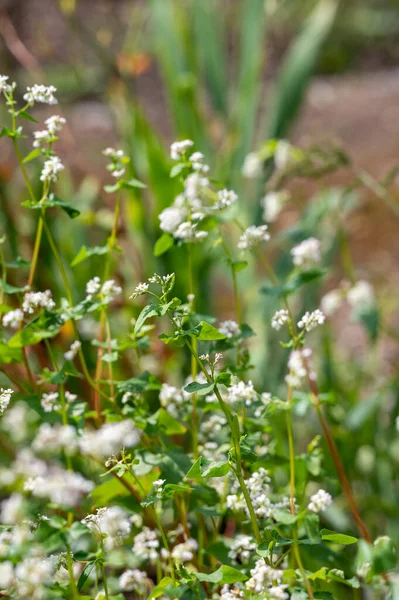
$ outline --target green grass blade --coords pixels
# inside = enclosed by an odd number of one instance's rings
[[[206,151],[208,147],[204,130],[205,119],[201,118],[198,102],[199,96],[192,55],[187,45],[192,42],[187,34],[188,27],[187,18],[187,12],[180,4],[170,0],[151,0],[154,47],[160,66],[167,95],[167,99],[172,115],[177,137],[189,137],[198,143],[202,150]]]
[[[278,138],[284,136],[299,110],[308,84],[316,66],[320,51],[331,30],[337,11],[338,3],[332,0],[322,0],[314,10],[305,26],[288,51],[279,74],[271,111],[267,133],[269,138]]]
[[[219,0],[201,0],[201,2],[194,2],[193,7],[193,14],[195,35],[197,52],[201,62],[201,70],[204,75],[211,99],[215,110],[222,114],[226,114],[228,97],[227,70],[225,52],[225,35],[223,19],[222,17],[224,13],[220,8]]]
[[[242,4],[241,10],[238,14],[240,31],[240,56],[237,92],[237,101],[235,109],[236,133],[239,144],[234,159],[234,166],[241,167],[244,157],[250,150],[253,142],[254,132],[258,109],[259,94],[262,82],[260,78],[265,52],[266,13],[264,0],[251,0],[251,2]]]

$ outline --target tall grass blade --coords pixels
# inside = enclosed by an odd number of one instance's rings
[[[296,116],[301,105],[307,87],[316,66],[321,49],[331,30],[335,19],[338,3],[333,0],[322,0],[316,7],[303,29],[288,51],[283,63],[279,76],[270,114],[267,133],[269,138],[278,138],[284,136]]]
[[[228,87],[227,78],[228,72],[225,53],[226,51],[226,43],[223,18],[224,11],[221,9],[219,0],[201,0],[201,2],[194,1],[193,6],[193,14],[195,35],[197,52],[201,62],[201,71],[204,75],[212,103],[216,111],[224,115],[227,113],[228,93]]]

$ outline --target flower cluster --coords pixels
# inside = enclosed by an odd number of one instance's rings
[[[261,226],[250,226],[244,231],[240,237],[238,244],[238,249],[245,251],[250,251],[255,249],[262,244],[268,241],[270,238],[267,225],[263,225]]]
[[[327,509],[332,503],[332,499],[331,495],[321,488],[317,493],[311,496],[311,500],[308,506],[309,510],[315,513],[321,512]]]
[[[293,262],[295,266],[305,269],[309,269],[315,267],[320,263],[321,259],[321,245],[319,240],[315,238],[308,238],[293,248],[291,252],[293,258]]]

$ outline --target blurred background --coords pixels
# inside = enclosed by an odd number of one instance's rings
[[[269,254],[282,278],[290,270],[289,248],[308,235],[317,235],[326,247],[332,275],[299,299],[297,310],[316,307],[321,294],[345,278],[349,260],[357,279],[368,279],[377,289],[378,314],[372,323],[349,318],[347,310],[339,312],[321,340],[324,386],[332,395],[330,414],[340,444],[345,447],[351,479],[357,479],[365,510],[375,532],[384,531],[388,520],[390,533],[399,539],[396,502],[399,449],[393,415],[397,414],[399,383],[398,365],[399,203],[395,168],[399,162],[399,0],[10,0],[0,0],[1,72],[17,81],[20,92],[35,82],[56,85],[59,107],[35,107],[33,113],[40,122],[55,112],[68,118],[56,150],[66,167],[57,186],[57,195],[75,204],[82,214],[75,222],[60,214],[48,216],[73,282],[75,300],[83,298],[85,282],[98,272],[102,258],[96,255],[72,268],[70,264],[82,246],[102,246],[111,230],[114,198],[103,191],[103,184],[110,183],[101,151],[108,146],[122,147],[131,159],[131,175],[147,183],[147,189],[125,192],[118,237],[124,254],[117,262],[116,277],[128,294],[153,272],[177,272],[177,295],[187,295],[184,253],[174,249],[160,257],[153,257],[153,247],[160,233],[157,215],[180,193],[179,183],[170,177],[169,144],[176,139],[192,138],[210,165],[213,178],[238,192],[245,225],[259,221],[259,202],[270,174],[267,168],[259,180],[249,181],[241,175],[245,156],[273,138],[284,138],[301,147],[334,143],[345,150],[352,162],[343,168],[333,168],[324,177],[289,180],[292,200],[271,229],[276,242]],[[254,380],[263,388],[278,394],[286,367],[286,352],[269,332],[270,317],[278,305],[276,298],[261,297],[258,290],[265,277],[254,263],[238,277],[248,321],[261,338],[253,343]],[[6,257],[31,257],[37,215],[19,206],[26,196],[10,142],[1,140],[0,184],[1,230],[7,233]],[[202,312],[224,319],[235,317],[229,270],[221,261],[215,268],[215,248],[195,251],[198,295]],[[36,289],[64,289],[44,240]],[[159,344],[155,351],[166,360],[146,365],[164,379],[179,370],[176,356]],[[128,301],[114,314],[113,332],[124,331],[126,318],[137,314]],[[9,272],[9,282],[18,286],[27,280],[23,270]],[[40,164],[33,160],[28,166],[32,180],[39,182]],[[135,367],[125,362],[122,376],[130,376]],[[26,134],[40,127],[26,121],[24,127]],[[7,112],[0,107],[0,122],[7,124]],[[31,139],[25,139],[24,154],[31,152]],[[304,448],[309,440],[308,432],[302,431]],[[349,204],[341,198],[353,189]],[[230,232],[232,248],[237,233]]]

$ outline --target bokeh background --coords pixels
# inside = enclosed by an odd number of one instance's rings
[[[370,280],[378,291],[380,332],[376,333],[340,310],[322,340],[325,387],[334,397],[330,411],[335,433],[374,533],[387,531],[397,539],[399,534],[397,483],[399,450],[393,414],[397,413],[399,385],[398,362],[399,208],[396,167],[399,163],[399,0],[391,0],[9,0],[0,0],[0,71],[15,79],[21,89],[38,82],[57,86],[58,112],[68,119],[56,150],[67,167],[57,186],[57,195],[77,205],[82,215],[74,222],[65,215],[50,215],[51,225],[66,264],[71,262],[83,245],[103,245],[112,226],[113,197],[102,190],[109,180],[102,151],[107,146],[122,146],[131,159],[131,175],[147,183],[147,189],[125,194],[118,237],[124,254],[116,265],[116,277],[128,293],[152,272],[177,272],[177,294],[187,295],[185,253],[173,250],[159,259],[153,256],[153,246],[160,234],[157,215],[172,202],[180,187],[170,176],[169,144],[176,139],[191,138],[205,154],[215,179],[237,191],[247,226],[257,221],[267,173],[257,182],[245,180],[241,171],[245,156],[271,138],[285,138],[302,147],[332,142],[344,148],[353,163],[316,181],[298,178],[288,183],[293,200],[273,228],[279,242],[269,251],[282,277],[289,269],[289,251],[283,254],[284,245],[310,234],[321,236],[328,229],[319,228],[320,209],[360,177],[363,182],[349,210],[338,204],[338,217],[329,227],[332,276],[303,296],[301,308],[314,308],[321,294],[346,276],[343,255],[348,249],[358,277]],[[266,389],[278,394],[286,367],[286,354],[266,326],[277,305],[277,299],[261,299],[258,292],[263,277],[255,263],[239,276],[249,323],[261,336],[253,342],[254,379]],[[0,227],[7,235],[7,255],[31,257],[37,215],[20,206],[26,195],[9,140],[1,141],[0,180]],[[228,268],[222,263],[214,268],[214,251],[196,252],[197,287],[203,313],[225,318],[235,317]],[[54,288],[62,296],[62,282],[44,240],[36,289]],[[83,297],[85,283],[97,272],[103,258],[95,256],[68,271],[76,299]],[[156,360],[146,366],[164,379],[173,379],[179,368],[178,357],[159,343],[154,349]],[[121,303],[114,315],[113,331],[123,331],[127,318],[135,315],[130,303]],[[310,420],[298,435],[303,448],[316,428]],[[54,113],[53,107],[35,107],[33,113],[39,121]],[[25,273],[10,272],[8,280],[16,285],[25,282]],[[29,163],[31,178],[39,183],[40,164]],[[121,376],[130,376],[135,366],[121,360]],[[7,113],[1,106],[0,119],[6,124]],[[38,127],[26,121],[26,133]],[[345,527],[344,512],[336,515]],[[72,333],[64,330],[65,345]],[[28,155],[31,141],[26,139],[25,150]]]

